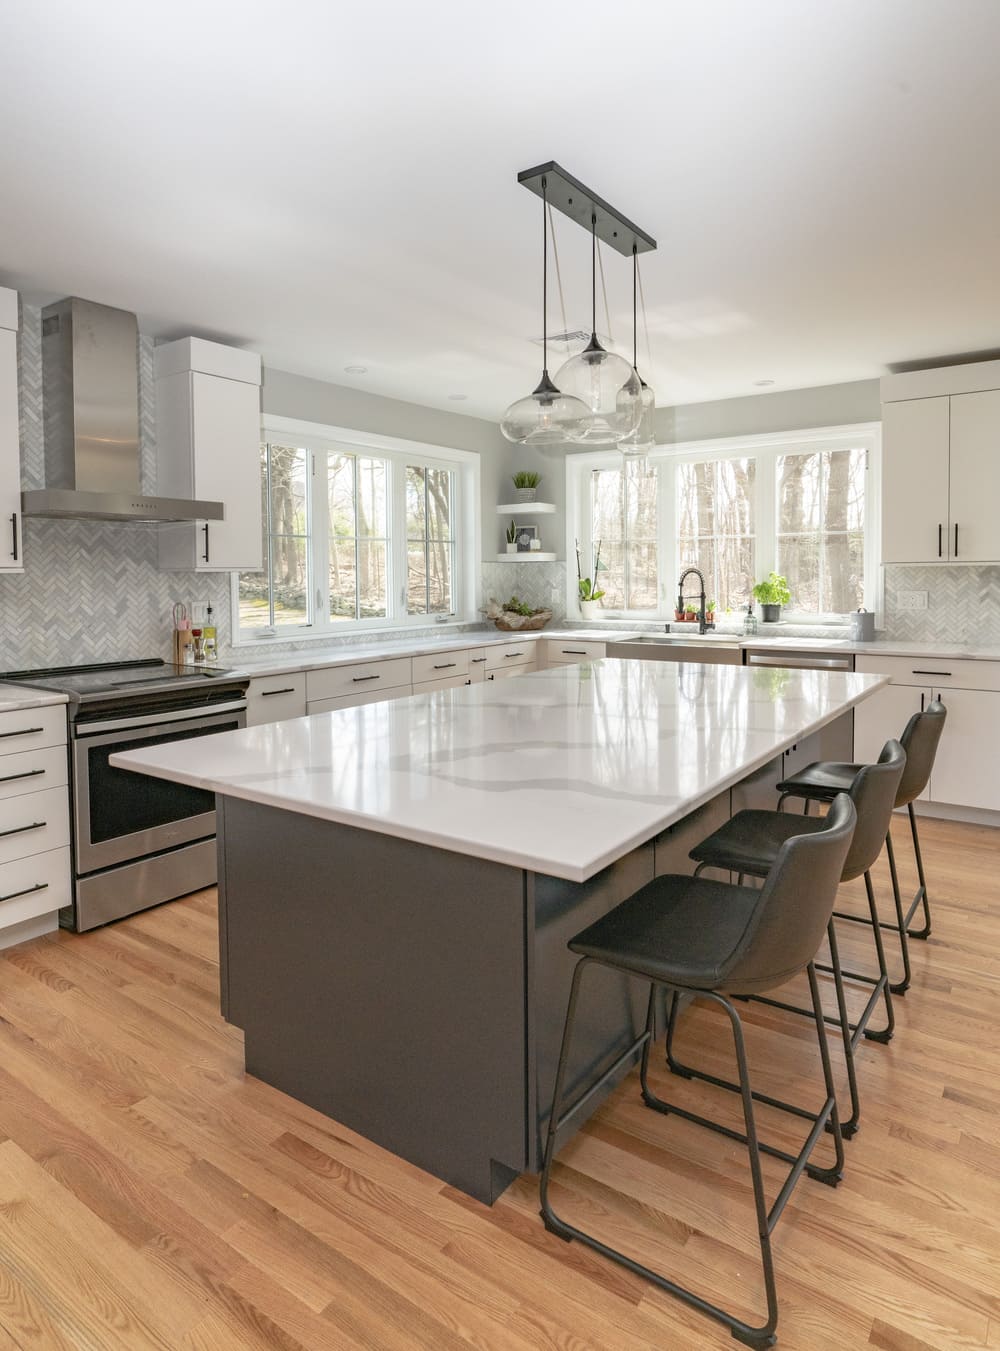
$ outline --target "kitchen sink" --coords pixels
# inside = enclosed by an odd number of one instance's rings
[[[667,634],[647,634],[630,637],[626,641],[631,644],[676,645],[689,645],[693,643],[709,643],[726,646],[739,647],[741,640],[737,635],[729,634],[710,633],[700,634],[696,632],[690,634],[671,633]]]

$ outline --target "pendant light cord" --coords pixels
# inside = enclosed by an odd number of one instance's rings
[[[548,215],[547,192],[547,179],[543,176],[541,181],[543,202],[543,375],[547,376],[547,273],[548,251]]]
[[[568,327],[558,251],[555,225],[552,215],[552,209],[550,204],[547,208],[552,244],[553,258],[556,274],[562,320],[562,329],[564,335],[568,332]]]
[[[599,242],[597,245],[597,258],[600,271],[602,291],[606,315],[607,331],[608,340],[611,345],[614,342],[607,295],[605,275],[603,265],[603,258]]]
[[[633,366],[633,370],[637,372],[637,297],[638,275],[638,259],[637,246],[633,242]]]
[[[638,287],[640,304],[643,321],[645,343],[647,351],[647,367],[648,371],[652,372],[652,360],[647,315],[640,271],[639,272],[637,257],[636,258],[636,273],[638,281]]]

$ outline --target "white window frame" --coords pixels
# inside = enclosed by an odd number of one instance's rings
[[[261,431],[262,444],[272,441],[295,445],[309,451],[310,465],[307,505],[312,593],[310,600],[311,624],[279,624],[270,629],[239,629],[239,573],[231,573],[232,647],[237,648],[273,646],[277,642],[327,641],[358,632],[392,632],[420,627],[465,624],[478,618],[480,583],[481,528],[480,455],[475,452],[274,415],[264,415]],[[395,617],[329,621],[329,540],[326,530],[316,530],[313,497],[316,480],[316,455],[333,451],[384,458],[401,466],[408,463],[450,471],[453,476],[453,611],[447,615],[406,615],[407,536],[405,520],[405,474],[390,475],[388,571],[393,592],[388,601]]]
[[[874,422],[723,438],[656,446],[648,455],[649,462],[665,467],[680,460],[694,462],[727,458],[751,457],[757,461],[755,480],[755,567],[758,580],[776,567],[775,496],[776,462],[779,455],[863,447],[868,455],[865,501],[864,584],[864,608],[876,611],[878,624],[883,610],[883,581],[881,565],[881,423]],[[671,475],[660,472],[658,492],[658,606],[656,610],[606,610],[605,617],[652,621],[672,618],[681,564],[677,552],[677,510]],[[574,540],[578,538],[589,556],[590,516],[590,472],[595,468],[613,468],[623,464],[619,451],[612,449],[567,455],[566,479],[567,509],[567,559],[574,560]],[[803,623],[843,623],[844,615],[785,610],[782,616],[789,621]],[[571,567],[567,569],[567,615],[579,615],[578,589]]]

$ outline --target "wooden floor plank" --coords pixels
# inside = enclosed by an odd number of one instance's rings
[[[344,1351],[536,1351],[716,1351],[734,1345],[726,1331],[598,1255],[545,1233],[537,1214],[537,1179],[519,1178],[493,1209],[483,1206],[242,1071],[242,1038],[217,1013],[218,960],[214,892],[209,890],[86,935],[53,934],[0,954],[0,1350]],[[834,1191],[803,1179],[775,1235],[781,1345],[800,1351],[973,1351],[1000,1347],[1000,858],[995,830],[924,819],[921,832],[935,918],[931,940],[911,943],[914,985],[897,1004],[897,1035],[889,1046],[861,1047],[862,1129],[848,1147],[846,1176]],[[739,1144],[643,1109],[632,1075],[563,1152],[552,1186],[559,1205],[642,1257],[752,1316],[761,1306],[745,1155]],[[752,1004],[746,1008],[747,1040],[759,1087],[810,1104],[817,1094],[814,1033],[805,1020]],[[719,1014],[698,1006],[685,1015],[679,1044],[690,1063],[730,1075],[732,1055]],[[656,1091],[738,1125],[739,1101],[706,1085],[678,1080],[656,1059],[652,1071]],[[844,923],[843,951],[860,970],[872,964],[871,932]],[[913,894],[915,872],[905,819],[893,823],[904,891]],[[800,1126],[766,1110],[761,1132],[785,1145],[795,1142]],[[887,916],[888,873],[880,863],[874,881]],[[845,887],[845,909],[863,905],[863,891]],[[781,1166],[768,1159],[764,1173],[773,1195]],[[834,1042],[835,1071],[843,1083],[843,1057]]]

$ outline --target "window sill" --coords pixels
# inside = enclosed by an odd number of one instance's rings
[[[273,636],[254,638],[241,637],[232,641],[227,649],[233,651],[250,650],[263,650],[290,645],[309,645],[319,643],[336,645],[392,637],[404,638],[409,634],[431,632],[449,632],[481,622],[478,616],[474,618],[455,617],[443,622],[421,622],[366,628],[352,628],[348,630],[298,631],[278,631]]]

